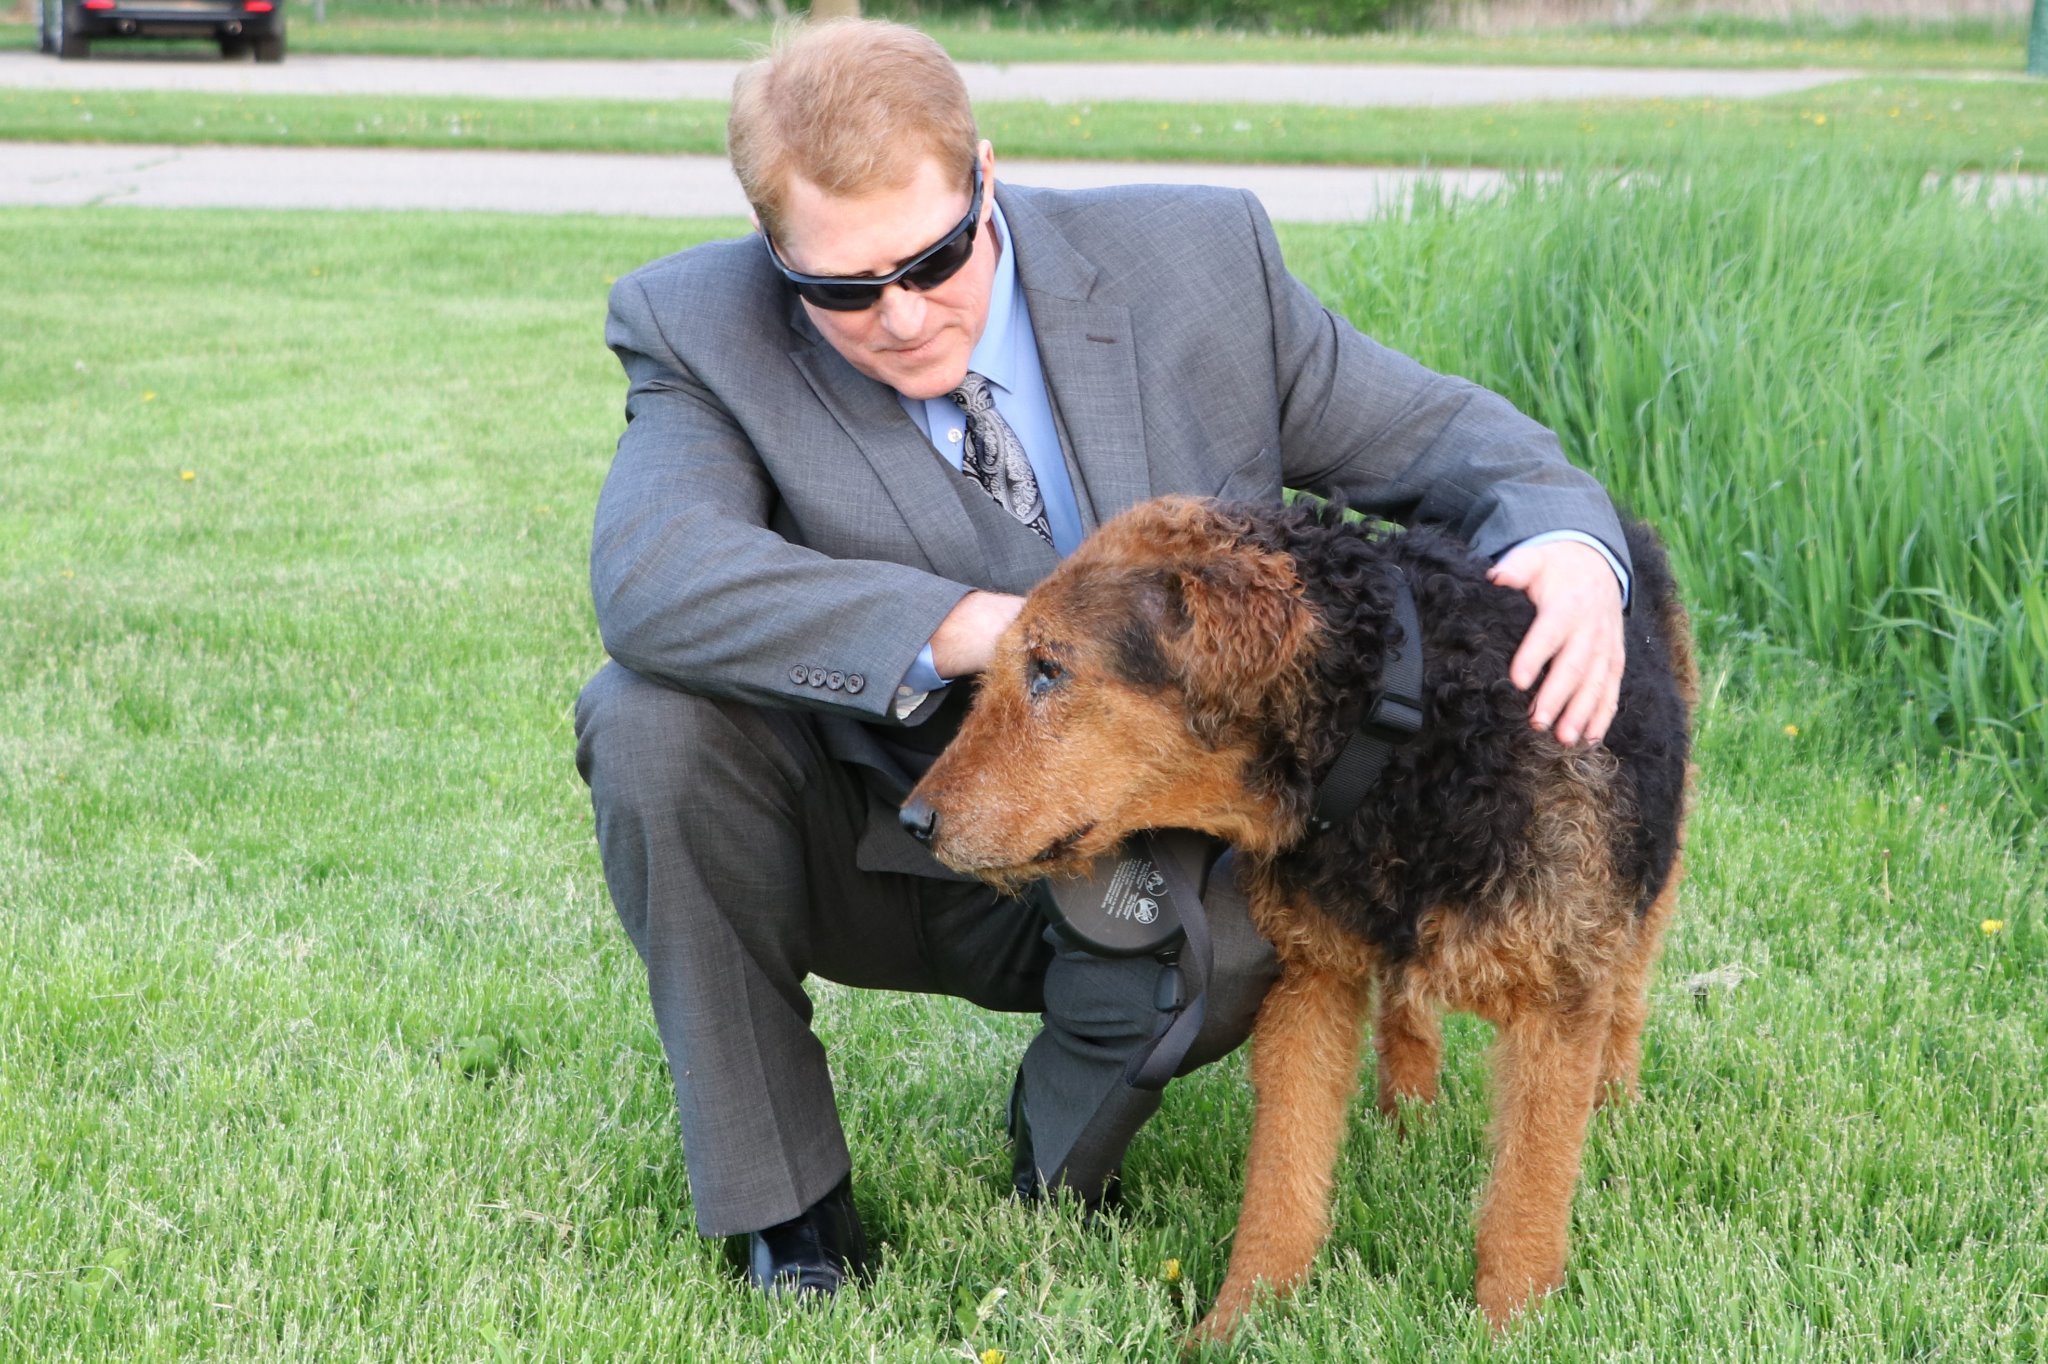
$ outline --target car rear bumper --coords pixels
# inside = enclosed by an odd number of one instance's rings
[[[156,0],[142,3],[121,3],[110,9],[87,9],[78,15],[83,34],[88,37],[119,36],[168,37],[255,37],[282,31],[281,11],[250,13],[239,8],[215,4],[183,5]]]

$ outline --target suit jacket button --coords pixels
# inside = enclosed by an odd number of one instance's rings
[[[828,688],[836,691],[844,687],[846,680],[845,674],[836,670],[827,673],[826,684]]]
[[[845,691],[849,694],[857,694],[865,688],[866,678],[860,673],[851,673],[845,677]]]
[[[789,678],[795,685],[804,685],[807,680],[807,669],[799,664],[791,668],[789,672]]]
[[[814,666],[808,669],[807,679],[810,686],[815,687],[820,687],[824,685],[827,673],[823,668]]]

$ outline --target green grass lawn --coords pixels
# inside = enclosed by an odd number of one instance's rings
[[[1720,18],[1616,28],[1594,27],[1481,37],[1451,32],[1397,32],[1341,37],[1213,31],[1091,30],[1009,22],[927,24],[957,59],[969,61],[1213,61],[1493,63],[1704,66],[1833,66],[1883,69],[2022,70],[2026,33],[2023,24],[1972,21],[1919,24],[1744,21]],[[312,23],[311,6],[295,2],[290,39],[296,51],[412,55],[642,58],[734,58],[769,35],[768,25],[695,18],[550,10],[529,6],[434,6],[331,0],[325,24]],[[33,46],[29,26],[0,25],[0,45]]]
[[[571,756],[570,704],[600,656],[582,570],[592,505],[620,424],[621,380],[600,336],[608,280],[722,226],[495,216],[0,210],[0,404],[0,1222],[0,1357],[25,1360],[934,1359],[997,1348],[1011,1361],[1164,1359],[1223,1273],[1248,1122],[1241,1058],[1175,1087],[1128,1162],[1129,1216],[1098,1228],[1009,1205],[999,1106],[1029,1023],[942,1001],[819,991],[880,1276],[826,1312],[778,1311],[754,1301],[691,1226],[671,1101],[636,962],[607,905]],[[1890,688],[1809,664],[1742,618],[1702,605],[1707,677],[1690,878],[1647,1030],[1644,1102],[1598,1118],[1576,1207],[1570,1283],[1539,1317],[1494,1347],[1472,1308],[1471,1211],[1483,1168],[1482,1028],[1453,1026],[1445,1101],[1405,1143],[1361,1110],[1342,1172],[1334,1240],[1297,1305],[1260,1314],[1241,1354],[1257,1360],[2039,1359],[2048,1347],[2048,1044],[2040,1014],[2048,952],[2048,843],[2013,826],[1980,776],[1909,742],[1886,717]],[[1425,209],[1408,226],[1288,232],[1291,259],[1393,341],[1444,354],[1453,309],[1417,310],[1399,282],[1432,269],[1444,295],[1503,296],[1481,227]]]
[[[1793,152],[1850,151],[1906,171],[1966,167],[2038,168],[2048,161],[2048,83],[1885,78],[1841,82],[1802,94],[1747,101],[1716,99],[1564,102],[1440,109],[1226,105],[989,103],[977,108],[982,128],[1006,157],[1299,163],[1542,166],[1589,161],[1624,165],[1681,153],[1746,161]],[[725,104],[712,101],[520,101],[422,97],[238,96],[159,92],[0,91],[0,138],[199,144],[411,146],[723,154]]]

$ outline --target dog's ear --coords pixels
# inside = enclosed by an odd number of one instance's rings
[[[1190,729],[1209,747],[1219,746],[1235,721],[1268,713],[1277,698],[1273,693],[1300,672],[1301,657],[1311,628],[1311,617],[1290,559],[1282,554],[1238,547],[1162,575],[1161,650],[1187,697]]]

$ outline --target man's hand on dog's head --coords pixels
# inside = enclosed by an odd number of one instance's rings
[[[1488,574],[1493,583],[1522,590],[1536,606],[1536,617],[1510,665],[1510,679],[1525,691],[1544,678],[1530,709],[1533,728],[1552,730],[1561,745],[1601,742],[1616,712],[1625,657],[1620,584],[1612,567],[1598,551],[1578,541],[1559,540],[1511,551]]]
[[[988,665],[996,641],[1015,618],[1025,602],[1022,597],[977,590],[967,594],[940,623],[931,640],[933,667],[942,678],[952,679],[980,672]]]

